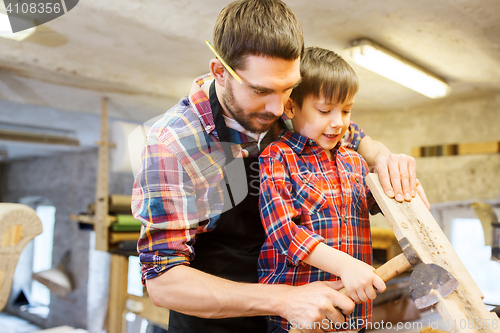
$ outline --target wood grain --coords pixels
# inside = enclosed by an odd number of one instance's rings
[[[125,318],[126,300],[128,296],[127,291],[128,261],[128,257],[116,254],[111,254],[110,272],[109,291],[108,305],[107,322],[107,333],[120,333],[124,332],[125,324]]]
[[[459,281],[459,285],[455,291],[437,304],[436,308],[445,322],[449,321],[451,332],[493,332],[500,333],[500,328],[478,329],[482,323],[496,321],[500,325],[497,316],[489,312],[482,300],[483,296],[481,292],[437,223],[418,195],[410,202],[400,203],[393,199],[388,198],[384,193],[377,174],[369,174],[366,179],[368,185],[387,220],[393,229],[395,235],[398,240],[406,237],[424,263],[434,263],[444,268],[449,272]],[[467,327],[470,322],[474,323],[471,328]]]

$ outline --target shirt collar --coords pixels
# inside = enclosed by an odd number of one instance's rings
[[[320,146],[313,140],[292,131],[286,131],[281,135],[281,140],[288,144],[296,154],[301,154],[305,147],[307,145],[320,148]],[[332,149],[332,153],[335,153],[341,145],[340,142]]]
[[[189,99],[194,108],[194,110],[198,115],[207,134],[209,134],[215,130],[215,125],[211,108],[210,103],[209,97],[204,93],[202,89],[203,85],[207,84],[208,85],[212,82],[213,78],[212,74],[208,73],[195,79],[190,90]]]

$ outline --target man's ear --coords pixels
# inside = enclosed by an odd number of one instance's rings
[[[290,119],[292,119],[293,118],[295,113],[293,100],[290,97],[286,103],[285,102],[284,108],[284,112],[286,116]]]
[[[225,86],[226,70],[223,64],[217,59],[212,59],[209,66],[212,74],[215,79],[216,83],[223,87]]]

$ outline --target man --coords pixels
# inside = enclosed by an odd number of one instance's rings
[[[154,305],[171,309],[169,332],[266,332],[266,324],[262,315],[276,315],[300,323],[320,322],[327,319],[336,322],[343,322],[343,315],[353,310],[354,302],[336,291],[342,286],[338,283],[315,282],[301,287],[257,284],[257,258],[265,237],[258,212],[258,193],[236,200],[241,186],[228,186],[242,180],[238,175],[230,179],[230,165],[239,165],[244,168],[243,181],[250,194],[252,181],[259,178],[257,156],[277,135],[284,126],[280,118],[292,90],[300,81],[300,60],[304,47],[301,25],[289,7],[279,0],[242,0],[233,2],[221,11],[214,28],[214,45],[220,56],[243,82],[238,82],[219,59],[210,60],[210,74],[196,79],[189,95],[166,113],[163,119],[155,124],[148,136],[140,172],[136,179],[132,200],[133,214],[143,225],[138,245],[142,266],[143,280]],[[386,189],[391,189],[399,201],[410,200],[415,189],[415,160],[405,155],[392,155],[386,147],[366,136],[353,123],[346,144],[362,154],[371,166],[376,166]]]

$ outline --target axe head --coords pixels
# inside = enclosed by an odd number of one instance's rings
[[[421,261],[418,255],[406,237],[405,237],[398,241],[407,259],[413,267],[413,271],[410,277],[410,281],[409,285],[410,291],[415,302],[415,306],[419,309],[423,309],[431,306],[437,303],[442,298],[444,298],[453,292],[458,287],[459,283],[449,272],[440,266],[435,264],[426,264]]]
[[[409,285],[410,291],[415,302],[415,306],[419,309],[427,308],[437,303],[440,299],[444,298],[453,292],[458,287],[459,283],[449,272],[440,266],[431,263],[431,264],[420,263],[413,268],[413,272],[410,277],[410,281]]]

